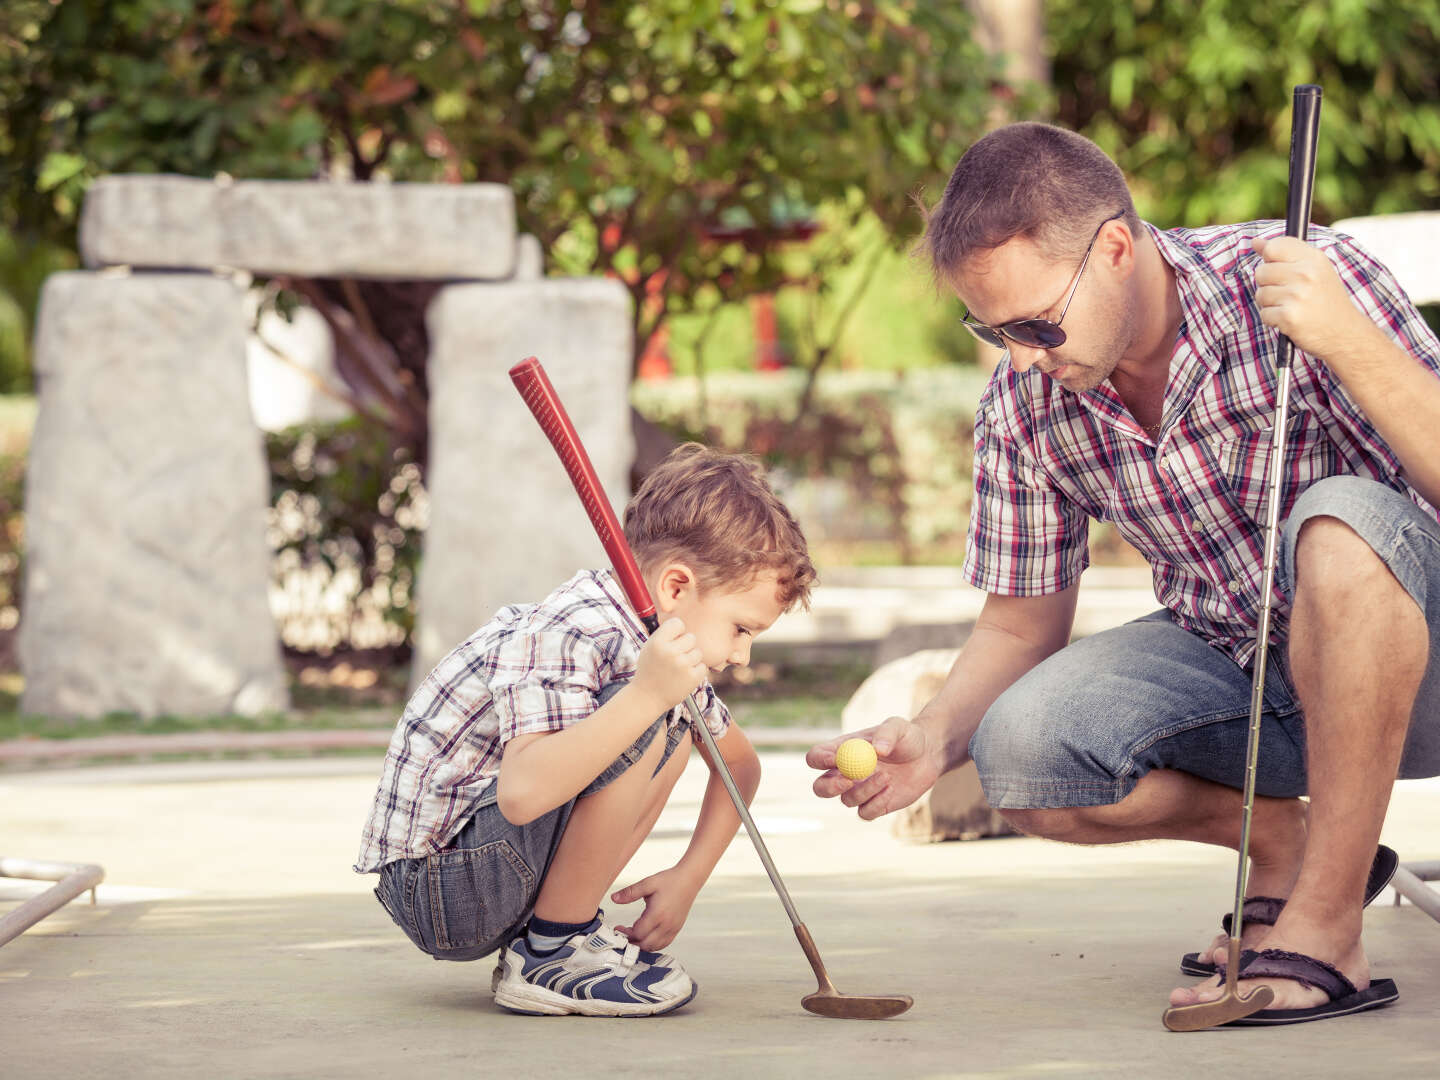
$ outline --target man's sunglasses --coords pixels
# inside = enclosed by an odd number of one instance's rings
[[[962,317],[962,322],[980,341],[997,348],[1007,348],[1005,338],[1028,348],[1053,349],[1065,343],[1067,336],[1060,325],[1077,290],[1100,230],[1109,222],[1125,216],[1123,211],[1107,218],[1098,225],[1072,282],[1059,318],[1053,322],[1040,318],[1017,320],[994,326],[987,325],[971,319],[967,311]]]

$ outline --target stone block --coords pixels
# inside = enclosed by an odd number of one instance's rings
[[[99,275],[74,271],[50,276],[42,294],[34,354],[40,402],[27,466],[25,602],[18,647],[26,684],[21,707],[27,713],[62,716],[256,713],[288,707],[276,630],[267,602],[271,560],[264,533],[269,481],[260,434],[252,421],[246,388],[245,331],[240,292],[226,279],[194,274]]]
[[[522,234],[517,237],[516,259],[514,270],[514,279],[523,281],[540,279],[544,277],[544,253],[538,238],[530,234]]]
[[[266,274],[373,279],[505,279],[514,273],[517,246],[513,192],[505,185],[253,180],[219,181],[172,175],[116,175],[98,178],[85,197],[80,224],[80,249],[87,267],[126,265],[139,268],[198,269],[226,267]]]
[[[491,285],[453,285],[441,290],[428,311],[430,412],[429,523],[419,581],[414,680],[422,679],[440,658],[508,603],[538,601],[581,568],[606,567],[608,560],[558,458],[508,378],[509,367],[530,356],[539,357],[573,421],[618,516],[623,513],[634,450],[628,397],[633,347],[629,296],[621,284],[612,280],[549,278]]]
[[[892,816],[892,834],[902,839],[924,842],[1009,835],[1016,832],[986,803],[974,764],[969,763],[942,776],[931,790],[914,803]],[[960,650],[956,649],[926,649],[880,666],[856,690],[842,712],[842,729],[852,731],[880,724],[892,715],[913,717],[939,692]]]

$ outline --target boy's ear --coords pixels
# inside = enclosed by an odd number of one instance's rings
[[[662,610],[667,612],[675,606],[681,598],[691,592],[698,591],[698,583],[694,573],[685,563],[668,563],[661,571],[657,581],[658,590],[655,600]]]

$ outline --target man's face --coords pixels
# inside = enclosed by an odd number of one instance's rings
[[[1117,274],[1117,257],[1123,253],[1113,241],[1111,229],[1125,229],[1121,222],[1111,222],[1101,229],[1082,275],[1075,280],[1082,260],[1058,261],[1046,255],[1032,239],[1016,237],[998,248],[974,254],[950,280],[973,320],[995,327],[1017,320],[1039,318],[1056,321],[1064,308],[1063,327],[1066,343],[1050,350],[1004,340],[1011,365],[1020,374],[1035,366],[1068,390],[1078,393],[1093,389],[1110,376],[1134,338],[1132,311],[1122,274]],[[1064,307],[1074,285],[1074,295]]]

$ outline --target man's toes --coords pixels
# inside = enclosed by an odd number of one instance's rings
[[[1170,1005],[1175,1006],[1191,1005],[1216,1000],[1220,997],[1222,988],[1218,978],[1213,978],[1193,986],[1176,988],[1170,995]]]

